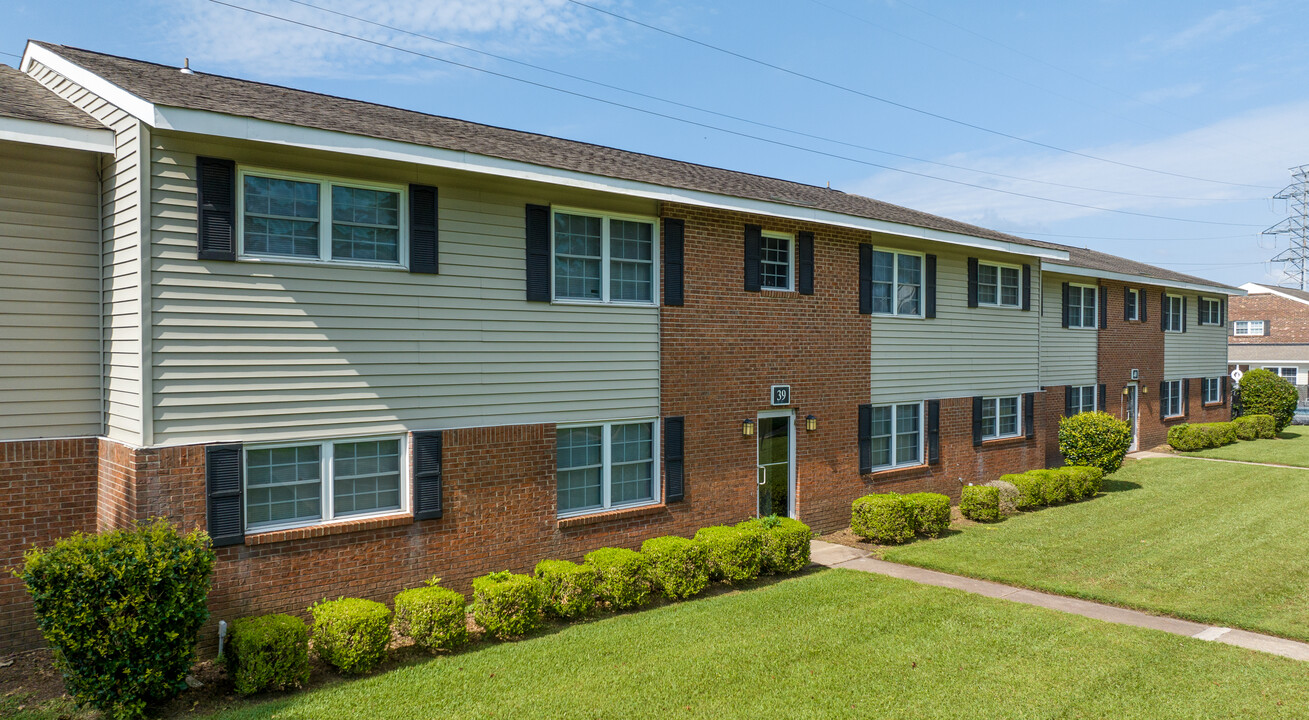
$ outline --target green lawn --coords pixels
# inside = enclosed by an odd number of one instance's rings
[[[1278,439],[1269,440],[1241,441],[1232,445],[1184,454],[1223,459],[1309,467],[1309,426],[1288,426],[1280,435]]]
[[[1239,627],[1309,641],[1309,471],[1170,458],[1131,461],[1106,481],[1106,493],[1089,501],[1022,514],[995,525],[974,525],[937,540],[919,542],[885,551],[888,560],[1149,610],[1221,625]]]
[[[871,718],[1210,718],[1299,718],[1309,704],[1309,664],[1158,632],[1113,625],[1018,604],[846,570],[819,571],[763,587],[570,626],[521,642],[486,645],[365,679],[237,707],[215,717],[224,719],[419,718]]]

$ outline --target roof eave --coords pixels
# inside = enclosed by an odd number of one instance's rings
[[[18,118],[0,117],[0,141],[6,141],[83,151],[112,154],[115,150],[115,140],[114,133],[107,129],[92,129],[51,122]]]
[[[1247,294],[1245,290],[1221,285],[1183,282],[1139,274],[1123,273],[1052,262],[1047,264],[1051,272],[1084,277],[1090,277],[1134,283],[1139,283],[1217,294],[1233,296],[1243,296]]]

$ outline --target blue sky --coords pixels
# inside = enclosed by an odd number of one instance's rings
[[[1119,254],[1228,283],[1280,280],[1280,267],[1265,262],[1286,245],[1258,232],[1285,217],[1285,204],[1269,198],[1290,182],[1289,167],[1309,163],[1309,67],[1296,61],[1309,51],[1309,12],[1296,0],[1243,2],[1091,0],[1083,3],[917,0],[812,0],[700,3],[667,0],[585,0],[591,5],[823,81],[802,78],[637,25],[566,0],[446,0],[440,3],[340,0],[282,0],[222,0],[429,55],[801,148],[770,143],[590,100],[259,16],[204,0],[7,0],[0,25],[0,51],[19,54],[28,37],[177,65],[188,56],[194,68],[837,188],[1007,231]],[[498,59],[325,12],[321,7],[509,58]],[[510,59],[569,74],[575,79],[515,64]]]

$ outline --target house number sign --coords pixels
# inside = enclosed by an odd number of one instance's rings
[[[771,404],[774,406],[782,406],[791,404],[791,389],[789,385],[773,385],[771,388]]]

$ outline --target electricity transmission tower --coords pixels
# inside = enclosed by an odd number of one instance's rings
[[[1290,169],[1295,181],[1273,197],[1287,200],[1291,216],[1262,232],[1267,235],[1287,235],[1289,242],[1289,248],[1276,256],[1270,261],[1285,263],[1283,285],[1292,285],[1302,290],[1309,291],[1309,164]]]

